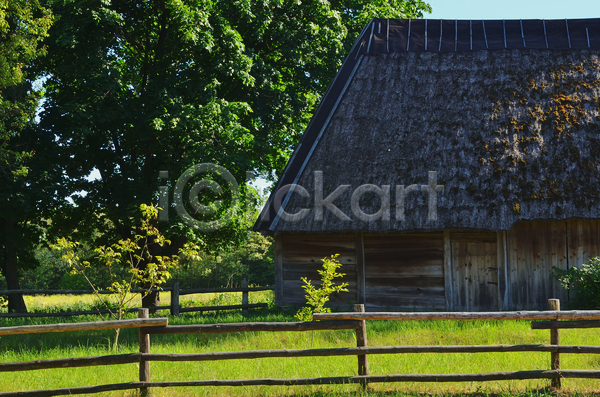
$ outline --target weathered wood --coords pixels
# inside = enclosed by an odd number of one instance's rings
[[[279,308],[285,304],[284,301],[283,287],[284,282],[283,275],[283,244],[281,235],[276,235],[274,239],[274,262],[275,284],[275,303]]]
[[[557,319],[570,320],[585,320],[600,319],[600,311],[596,310],[580,311],[575,310],[571,311],[527,311],[505,312],[396,312],[378,312],[356,313],[351,312],[333,313],[314,313],[313,318],[318,321],[321,320],[398,320],[402,321],[409,320],[510,320],[553,320]]]
[[[600,371],[588,370],[538,371],[519,371],[488,373],[462,374],[428,374],[422,375],[406,374],[357,376],[350,377],[297,378],[293,379],[268,379],[212,380],[189,381],[151,382],[135,382],[97,386],[89,386],[36,391],[12,392],[6,392],[0,393],[0,397],[7,397],[16,395],[30,397],[47,397],[61,395],[87,394],[108,391],[130,390],[142,387],[181,387],[234,386],[279,385],[285,386],[302,385],[339,384],[353,384],[365,382],[374,383],[409,382],[463,382],[534,379],[551,379],[559,376],[565,378],[577,378],[600,379]]]
[[[550,344],[556,346],[560,345],[560,329],[552,328],[550,331]],[[560,352],[551,352],[551,370],[560,370]],[[550,310],[556,311],[560,311],[560,301],[557,299],[549,299],[548,302]],[[561,388],[561,382],[560,378],[553,378],[551,382],[551,386],[557,388]]]
[[[179,284],[179,280],[175,279],[174,281],[173,279],[173,286],[171,292],[171,307],[170,311],[172,316],[179,316],[180,305],[179,298],[180,293]]]
[[[204,288],[190,289],[180,290],[179,295],[184,295],[204,293],[210,293],[233,292],[256,291],[276,290],[276,286],[265,286],[263,287],[250,287],[244,288],[240,287],[236,288]]]
[[[0,327],[0,335],[12,335],[34,333],[61,332],[94,330],[134,328],[143,327],[163,327],[168,325],[168,318],[153,318],[151,319],[135,319],[76,323],[49,324],[43,325],[33,325],[6,327]]]
[[[92,290],[55,290],[51,289],[43,290],[25,289],[20,290],[0,290],[0,296],[7,295],[17,294],[28,295],[32,296],[35,295],[87,295],[85,294],[95,295],[96,291]],[[166,288],[155,289],[133,289],[129,292],[136,293],[148,291],[153,292],[170,291],[172,287],[164,287]],[[114,292],[105,290],[97,291],[97,293],[102,294],[114,294]]]
[[[283,305],[303,305],[306,301],[305,294],[302,288],[303,284],[300,277],[305,277],[316,286],[320,285],[321,275],[317,272],[322,269],[323,258],[329,257],[334,254],[339,254],[337,259],[342,265],[340,272],[346,275],[341,279],[337,282],[348,282],[348,292],[333,294],[328,302],[328,306],[336,306],[343,305],[348,306],[348,302],[356,302],[357,297],[356,234],[347,235],[282,235],[282,268],[283,274],[282,293]]]
[[[199,353],[137,353],[91,357],[78,357],[17,362],[0,363],[0,372],[28,371],[57,368],[70,368],[106,365],[117,365],[133,363],[138,363],[142,361],[163,361],[178,362],[187,361],[192,362],[285,357],[317,357],[371,355],[414,353],[479,353],[502,352],[553,352],[577,354],[600,354],[600,346],[578,345],[543,345],[466,345],[444,346],[435,345],[419,346],[356,347],[324,349],[290,349],[225,352]]]
[[[357,347],[322,349],[287,349],[232,352],[192,353],[158,353],[144,354],[143,359],[150,361],[214,361],[238,359],[251,359],[283,357],[350,356],[365,354],[373,355],[413,353],[479,353],[502,352],[555,352],[579,354],[600,354],[600,346],[576,345],[563,345],[559,346],[538,344],[540,345],[465,345],[443,346],[438,345],[416,346]]]
[[[366,283],[365,285],[366,277],[363,236],[361,232],[360,234],[357,234],[355,241],[356,263],[357,285],[356,283],[357,297],[357,302],[361,304],[366,304]]]
[[[556,328],[559,329],[566,329],[589,328],[600,328],[600,321],[596,320],[582,320],[578,321],[554,321],[532,322],[531,325],[531,329],[537,329],[535,330]]]
[[[442,233],[419,234],[375,235],[367,234],[363,235],[364,244],[366,301],[370,311],[373,307],[410,308],[433,308],[446,309],[444,269],[444,241]]]
[[[132,354],[98,356],[94,357],[75,357],[55,359],[37,360],[24,362],[0,363],[0,372],[26,371],[46,369],[57,368],[70,368],[109,365],[116,365],[134,363],[139,363],[142,359],[142,353],[131,353]]]
[[[356,331],[356,340],[358,348],[362,348],[367,346],[367,338],[366,325],[365,321],[359,321],[359,327]],[[363,354],[357,356],[358,362],[358,375],[361,376],[365,375],[369,375],[369,371],[367,355]],[[365,312],[365,304],[355,304],[354,307],[355,312]],[[367,383],[366,382],[362,384],[363,389],[367,387]]]
[[[509,274],[508,269],[508,259],[506,231],[501,231],[497,233],[497,253],[498,275],[498,310],[508,310],[509,306],[508,297],[510,296],[508,289],[509,284],[508,279]]]
[[[247,306],[249,303],[249,295],[248,291],[244,291],[243,293],[242,291],[242,306]],[[245,274],[243,275],[242,286],[244,288],[248,288],[248,276],[249,275]],[[247,315],[248,313],[248,309],[249,308],[245,307],[241,310],[243,315]]]
[[[496,233],[482,232],[478,233],[451,233],[449,237],[451,246],[453,288],[455,292],[453,310],[469,311],[494,310],[498,309],[498,264],[497,237]]]
[[[67,317],[85,315],[106,314],[111,313],[115,313],[116,310],[110,310],[104,309],[102,310],[76,311],[68,312],[46,313],[0,313],[0,318],[20,318],[53,317]],[[166,310],[171,308],[171,306],[152,306],[148,308],[151,310]],[[127,313],[137,312],[138,308],[131,308],[124,310]]]
[[[210,311],[229,310],[244,309],[257,308],[261,308],[268,307],[268,303],[256,303],[258,304],[236,305],[212,306],[192,307],[184,308],[180,308],[179,312],[182,313],[189,312]]]
[[[139,328],[139,353],[150,353],[150,335],[146,333],[143,328]],[[150,382],[150,361],[141,360],[139,366],[139,378],[140,382]],[[140,319],[149,319],[149,309],[145,308],[140,308],[138,314]],[[142,397],[150,397],[150,390],[146,387],[140,387],[140,392]]]
[[[111,384],[95,386],[88,386],[67,388],[38,390],[32,391],[8,392],[0,392],[0,397],[13,397],[17,396],[32,397],[46,397],[66,395],[91,394],[112,391],[120,391],[137,389],[144,385],[144,383],[138,382],[128,382],[130,383]]]
[[[453,289],[452,252],[452,247],[450,237],[450,232],[447,230],[443,232],[444,246],[444,267],[443,265],[444,275],[445,296],[446,304],[446,311],[454,311],[454,293]]]
[[[187,325],[179,325],[151,328],[146,329],[147,334],[192,334],[215,333],[244,332],[266,332],[299,331],[329,330],[352,329],[357,329],[361,326],[358,321],[314,321],[312,322],[298,322],[280,323],[260,322],[238,323],[207,324]]]

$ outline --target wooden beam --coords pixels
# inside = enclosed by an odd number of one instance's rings
[[[438,345],[412,346],[356,347],[321,349],[293,349],[265,350],[234,352],[194,353],[158,353],[144,354],[143,359],[149,361],[213,361],[239,359],[252,359],[282,357],[296,357],[339,356],[394,354],[415,353],[479,353],[502,352],[553,352],[579,354],[600,354],[600,346],[578,345],[563,345],[559,346],[537,344],[533,345],[465,345],[443,346]],[[6,363],[10,364],[22,364],[20,363]],[[0,364],[1,369],[3,364]]]
[[[268,307],[268,303],[256,303],[258,304],[237,305],[215,306],[190,307],[188,308],[180,308],[179,313],[189,312],[210,311],[228,310],[243,309],[259,308],[263,308]]]
[[[580,321],[554,321],[532,322],[531,325],[531,329],[539,330],[542,329],[554,329],[552,328],[561,329],[565,329],[588,328],[600,328],[600,321],[596,320],[582,320]]]
[[[24,295],[84,295],[88,294],[93,295],[97,293],[100,294],[114,294],[114,292],[107,290],[93,291],[95,290],[44,290],[26,289],[21,290],[0,290],[0,296],[5,295],[21,294]],[[150,291],[151,292],[159,292],[168,291],[172,290],[172,287],[163,287],[165,288],[142,289],[133,289],[129,292],[135,293],[144,292]]]
[[[33,325],[6,327],[0,327],[0,335],[10,335],[34,333],[60,332],[79,331],[114,329],[134,328],[145,327],[164,327],[168,325],[168,318],[150,318],[148,319],[133,319],[123,320],[105,321],[74,323],[51,324],[43,325]]]
[[[275,236],[274,247],[274,262],[275,284],[275,302],[276,306],[280,307],[284,305],[283,284],[283,247],[282,236],[279,234]]]
[[[218,333],[241,332],[261,332],[302,331],[325,330],[358,329],[361,324],[357,321],[314,321],[312,322],[289,322],[277,323],[265,322],[243,323],[202,324],[192,325],[176,325],[163,327],[149,328],[145,331],[149,334],[197,334]]]
[[[245,287],[231,288],[204,288],[190,289],[180,290],[179,295],[184,295],[206,293],[233,292],[263,291],[276,290],[275,286],[266,286],[262,287],[249,287],[243,288]]]
[[[139,352],[143,354],[146,353],[150,353],[150,335],[147,334],[143,328],[139,328]],[[150,382],[150,362],[145,360],[141,360],[139,366],[139,382]],[[149,309],[145,308],[140,308],[138,312],[139,319],[149,319]],[[140,387],[140,393],[141,397],[150,397],[150,390],[146,387]]]
[[[315,313],[313,316],[314,320],[403,320],[463,320],[467,321],[472,320],[554,320],[558,319],[569,320],[583,320],[600,319],[600,310],[594,310],[582,311],[575,310],[571,311],[527,311],[505,312],[377,312],[357,313],[353,312],[331,313]]]
[[[366,382],[373,383],[404,382],[463,382],[534,379],[550,379],[558,377],[569,378],[579,378],[600,379],[600,371],[592,370],[577,370],[547,371],[519,371],[488,373],[458,374],[427,374],[423,375],[407,374],[331,377],[315,378],[279,379],[256,379],[222,380],[181,381],[159,382],[135,382],[97,386],[90,386],[45,390],[19,392],[18,396],[35,397],[47,397],[59,395],[69,395],[97,393],[107,391],[129,390],[144,387],[180,387],[209,386],[244,386],[267,385],[281,385],[285,386],[300,385],[343,384],[354,384]],[[16,392],[2,392],[0,397],[14,396]]]
[[[560,329],[552,328],[550,331],[550,344],[556,346],[560,345]],[[560,370],[560,352],[551,352],[551,370]],[[548,302],[550,310],[556,311],[560,311],[560,299],[549,299]],[[551,384],[551,386],[555,388],[561,388],[561,378],[553,378]]]
[[[507,236],[507,231],[501,231],[497,233],[497,255],[498,277],[498,310],[508,310],[510,304],[508,300],[510,295],[508,289],[509,284],[508,279],[509,274],[508,269],[508,259]]]
[[[94,366],[113,365],[136,363],[140,362],[142,357],[141,353],[131,353],[132,354],[98,356],[96,357],[74,357],[55,359],[37,360],[33,361],[0,363],[0,372],[26,371],[46,369],[57,368],[69,368]]]
[[[452,277],[453,277],[452,254],[452,249],[450,237],[450,233],[447,229],[443,233],[444,255],[444,283],[445,289],[446,311],[454,311],[454,301],[453,282]]]
[[[367,347],[367,338],[366,325],[365,321],[359,321],[360,327],[356,331],[356,340],[358,348],[363,348]],[[360,376],[369,375],[368,359],[366,354],[362,354],[357,356],[358,360],[358,369],[357,374]],[[365,312],[365,306],[362,304],[355,304],[354,308],[356,312]],[[362,384],[363,390],[367,386],[366,382]]]
[[[357,284],[357,300],[358,304],[366,304],[366,273],[364,251],[364,244],[362,232],[361,234],[357,234],[355,241],[356,262]]]
[[[539,345],[465,345],[443,346],[436,345],[420,346],[409,346],[358,347],[323,349],[291,349],[201,353],[137,353],[91,357],[77,357],[16,362],[0,363],[0,372],[30,371],[57,368],[69,368],[137,363],[144,361],[192,362],[285,357],[320,357],[341,356],[393,354],[414,353],[479,353],[502,352],[554,352],[576,354],[600,354],[600,346],[578,345],[562,345],[558,346],[537,344]]]

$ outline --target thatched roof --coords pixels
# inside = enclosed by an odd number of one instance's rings
[[[536,21],[472,21],[396,20],[374,19],[363,32],[328,91],[254,228],[270,232],[387,232],[455,229],[508,230],[517,220],[585,218],[600,218],[600,20]],[[332,202],[345,216],[339,216],[322,204],[322,221],[315,207],[315,187],[322,174],[323,199],[342,185],[350,185]],[[390,198],[390,208],[374,220],[365,215],[377,213],[382,208],[380,197],[367,188],[358,205],[361,211],[352,211],[352,196],[358,187],[366,184],[379,186],[381,195]],[[306,189],[309,197],[303,197],[297,187],[283,196],[283,210],[292,215],[307,207],[307,216],[298,221],[276,213],[275,194],[287,184],[297,184]],[[428,177],[431,171],[444,190],[437,193],[437,215],[429,210]],[[401,215],[402,189],[404,185],[404,220]]]

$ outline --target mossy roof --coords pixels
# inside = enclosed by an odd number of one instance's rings
[[[254,228],[269,232],[329,233],[358,232],[388,233],[454,229],[507,230],[518,220],[586,218],[600,218],[600,20],[544,21],[545,36],[536,27],[543,21],[460,21],[428,21],[427,26],[442,26],[449,38],[431,31],[414,33],[426,23],[422,20],[409,22],[412,33],[408,34],[408,21],[375,19],[363,32],[328,91]],[[432,214],[427,184],[430,172],[436,172],[436,184],[444,187],[437,194],[436,213]],[[318,202],[320,177],[324,199],[342,185],[342,193],[332,202],[345,216]],[[282,215],[276,201],[284,202],[282,208],[290,215],[307,208],[306,215],[298,221]],[[300,185],[309,194],[304,198],[298,187],[276,197],[283,187],[292,184]],[[505,44],[493,27],[509,27]],[[478,28],[486,25],[484,49]],[[523,37],[513,34],[517,26]],[[389,209],[382,205],[389,197]],[[352,195],[361,199],[352,204]]]

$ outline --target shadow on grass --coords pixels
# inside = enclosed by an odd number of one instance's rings
[[[564,392],[559,390],[548,387],[536,389],[520,393],[502,392],[489,393],[481,391],[465,393],[458,392],[454,393],[447,392],[441,393],[428,393],[418,392],[396,391],[373,391],[369,389],[365,392],[359,389],[355,392],[318,391],[307,393],[292,393],[284,395],[287,397],[380,397],[556,397],[567,396],[572,397],[598,395],[597,393]]]
[[[36,353],[49,350],[60,349],[70,349],[75,347],[98,348],[110,349],[115,334],[115,330],[94,330],[84,331],[53,333],[25,334],[0,336],[0,352],[12,351]],[[251,322],[282,322],[297,321],[291,312],[278,309],[255,309],[245,316],[239,311],[196,313],[186,313],[176,317],[158,314],[151,315],[151,317],[169,317],[169,325],[182,325]],[[193,334],[171,335],[152,335],[151,339],[154,344],[172,344],[193,342],[194,346],[203,347],[230,340],[247,339],[246,333],[229,333],[227,334]],[[102,317],[94,315],[59,318],[0,318],[0,327],[65,323],[88,322],[102,321]],[[119,352],[137,351],[138,345],[138,329],[122,329],[119,338]],[[136,314],[130,314],[125,318],[136,318]]]

